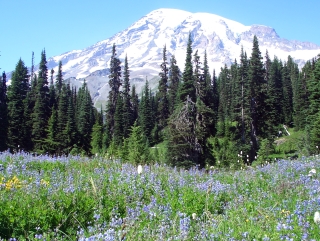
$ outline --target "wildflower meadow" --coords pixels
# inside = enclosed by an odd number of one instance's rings
[[[109,160],[99,157],[90,158],[82,157],[65,157],[53,158],[45,155],[37,156],[21,152],[13,154],[4,151],[0,156],[0,240],[173,240],[320,240],[320,185],[318,173],[320,161],[317,157],[303,158],[296,160],[281,160],[270,164],[266,163],[256,167],[245,167],[241,170],[221,169],[212,168],[199,170],[195,167],[189,170],[172,168],[163,164],[135,166],[116,160]]]

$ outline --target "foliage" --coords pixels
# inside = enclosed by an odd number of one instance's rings
[[[0,199],[1,203],[0,216],[0,238],[6,240],[14,239],[19,240],[116,240],[120,238],[130,240],[168,240],[172,239],[183,240],[223,240],[227,237],[236,240],[279,240],[283,239],[304,240],[319,240],[318,224],[313,221],[314,214],[318,209],[319,184],[316,180],[318,170],[310,176],[310,170],[320,165],[319,160],[315,158],[303,159],[292,161],[281,160],[272,164],[265,163],[257,166],[236,171],[218,168],[181,170],[158,164],[142,166],[142,173],[138,174],[136,165],[121,162],[117,160],[105,160],[101,158],[60,157],[54,158],[45,155],[37,156],[24,153],[11,154],[3,151],[0,155]]]

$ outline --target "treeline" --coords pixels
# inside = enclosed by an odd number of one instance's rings
[[[48,76],[47,64],[45,51],[42,51],[38,74],[34,73],[33,62],[30,74],[22,59],[19,60],[13,73],[12,74],[11,83],[6,89],[6,76],[3,72],[0,90],[0,119],[1,123],[0,146],[1,151],[8,149],[13,152],[21,150],[30,152],[54,154],[58,155],[70,153],[76,154],[81,153],[89,154],[91,149],[90,143],[92,127],[97,120],[102,118],[93,106],[89,92],[85,81],[78,92],[68,84],[64,83],[62,73],[62,66],[61,61],[54,81],[54,70],[49,71],[51,75]]]
[[[22,60],[19,61],[12,76],[11,85],[6,89],[6,77],[4,73],[0,82],[0,151],[9,148],[13,151],[21,150],[53,154],[101,154],[136,163],[159,161],[159,155],[157,147],[152,153],[149,148],[163,142],[166,146],[165,161],[174,166],[188,167],[195,165],[239,166],[266,159],[274,151],[273,144],[275,138],[285,131],[283,126],[292,127],[303,132],[304,153],[308,155],[318,151],[317,147],[320,143],[320,114],[319,110],[320,92],[320,61],[313,59],[307,62],[301,71],[290,56],[283,62],[276,57],[271,59],[266,51],[264,59],[259,49],[258,39],[254,36],[252,52],[250,58],[242,49],[239,62],[235,60],[231,66],[222,68],[219,75],[210,74],[206,52],[202,59],[192,48],[192,38],[189,34],[184,71],[181,72],[173,54],[168,62],[165,45],[159,75],[160,79],[157,91],[151,91],[147,79],[139,100],[134,86],[130,86],[130,72],[126,56],[123,66],[115,51],[117,46],[113,45],[110,66],[109,84],[110,90],[105,112],[94,109],[85,81],[78,91],[63,81],[61,61],[54,82],[54,71],[50,70],[51,76],[47,77],[46,56],[43,50],[38,74],[33,73],[33,66],[30,75]]]

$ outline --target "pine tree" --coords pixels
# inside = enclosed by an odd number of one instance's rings
[[[158,98],[158,115],[157,117],[160,129],[163,129],[167,124],[167,119],[169,116],[169,108],[168,87],[168,76],[167,59],[166,46],[164,46],[163,51],[163,55],[162,59],[163,61],[160,66],[161,67],[161,71],[159,74],[160,78],[159,83],[157,96]]]
[[[124,130],[123,105],[123,98],[121,94],[119,94],[117,101],[116,112],[115,110],[114,121],[114,133],[113,140],[115,144],[115,145],[120,146],[122,145],[122,143],[124,136]]]
[[[309,97],[308,82],[311,78],[312,73],[310,60],[308,61],[301,70],[298,77],[293,79],[294,80],[292,84],[293,88],[293,102],[294,116],[293,116],[295,128],[298,130],[304,130],[306,125],[307,125],[307,120],[309,105]]]
[[[91,145],[91,153],[94,154],[100,154],[104,151],[102,150],[103,140],[103,124],[102,107],[101,109],[101,113],[97,119],[96,117],[96,121],[92,128]]]
[[[2,74],[2,78],[0,75],[0,127],[1,125],[0,132],[0,152],[5,150],[7,149],[8,129],[8,117],[7,119],[8,112],[7,93],[6,79],[6,75],[4,71]]]
[[[61,154],[59,150],[57,150],[60,143],[58,139],[57,138],[57,113],[55,109],[56,108],[53,108],[51,116],[48,121],[47,137],[43,142],[43,148],[46,153],[53,154]]]
[[[51,111],[54,108],[56,108],[56,91],[54,86],[53,79],[54,70],[52,68],[51,71],[50,83],[49,90],[49,107]]]
[[[259,47],[258,40],[254,35],[252,52],[250,60],[249,71],[250,94],[251,98],[250,103],[250,108],[251,122],[251,140],[252,146],[250,156],[250,161],[253,161],[255,157],[259,147],[258,136],[265,137],[267,130],[265,121],[265,117],[267,114],[265,109],[266,105],[265,103],[266,97],[265,95],[266,91],[266,81],[264,80],[265,72]]]
[[[152,140],[151,136],[151,132],[153,128],[153,122],[151,104],[151,99],[152,99],[150,95],[149,83],[147,79],[146,80],[145,85],[143,90],[139,109],[139,125],[141,126],[145,136],[150,141]]]
[[[293,124],[293,104],[292,99],[293,101],[293,95],[292,84],[290,76],[290,71],[288,67],[287,63],[285,63],[282,69],[282,76],[283,96],[283,100],[282,102],[284,118],[284,123],[287,125],[292,126]]]
[[[144,136],[143,132],[142,127],[137,125],[136,122],[135,122],[131,129],[131,133],[129,138],[127,139],[128,151],[128,160],[130,163],[137,164],[141,164],[148,163],[150,158],[150,156],[147,138]]]
[[[41,60],[39,66],[39,76],[37,80],[36,90],[35,103],[34,109],[32,115],[33,124],[32,129],[32,134],[35,150],[36,151],[42,151],[42,142],[46,137],[48,120],[51,114],[49,108],[49,96],[48,79],[47,74],[48,70],[46,64],[47,64],[45,51],[43,50],[41,54]]]
[[[59,142],[60,143],[58,152],[62,152],[66,145],[66,140],[68,139],[65,132],[69,117],[68,114],[69,97],[68,96],[70,90],[68,90],[66,85],[64,83],[61,88],[58,100],[57,117],[57,126],[56,124],[57,132],[56,137]]]
[[[135,120],[134,119],[132,107],[132,102],[131,104],[132,99],[130,95],[130,76],[127,58],[127,56],[125,57],[124,66],[124,70],[123,77],[124,75],[123,84],[123,91],[122,89],[123,97],[123,132],[124,138],[128,138],[130,133],[131,126],[133,125]]]
[[[133,123],[137,121],[138,120],[139,104],[138,93],[137,95],[135,85],[132,86],[131,99],[131,103],[132,119]]]
[[[77,118],[77,128],[79,136],[78,146],[81,150],[83,152],[89,155],[91,147],[90,144],[91,140],[91,136],[92,128],[95,122],[94,117],[93,109],[93,105],[90,94],[85,81],[84,82],[78,93],[77,100],[78,109],[76,114]]]
[[[74,147],[75,149],[76,147],[78,136],[76,123],[75,116],[75,106],[73,92],[70,88],[70,86],[68,83],[67,88],[67,94],[68,106],[67,115],[68,119],[64,130],[64,135],[66,138],[64,142],[65,143],[64,148],[64,153],[70,153]]]
[[[196,91],[194,83],[193,69],[192,62],[192,46],[191,33],[189,33],[189,35],[187,47],[187,51],[185,64],[185,68],[182,76],[183,82],[179,88],[178,97],[179,102],[182,103],[187,100],[187,96],[191,97],[191,101],[195,103],[196,99]]]
[[[282,67],[278,59],[275,57],[273,61],[269,63],[268,70],[269,70],[268,77],[268,84],[266,104],[268,116],[266,121],[268,126],[268,133],[270,138],[274,138],[277,134],[278,129],[277,128],[283,121],[283,112],[281,103],[283,99],[282,84],[282,80],[281,71]]]
[[[215,74],[215,70],[214,69],[210,88],[211,86],[210,97],[211,95],[210,104],[212,111],[213,109],[214,115],[214,120],[215,130],[216,128],[218,119],[218,115],[219,99],[218,87],[217,78]]]
[[[8,89],[7,93],[8,101],[8,145],[13,152],[19,149],[21,144],[23,144],[22,141],[24,138],[22,130],[24,130],[25,119],[24,118],[24,100],[26,97],[30,87],[29,84],[28,70],[23,61],[20,59],[17,64],[15,70],[12,75],[11,84]]]
[[[56,76],[55,89],[56,87],[57,96],[59,96],[62,89],[63,81],[62,67],[62,63],[63,62],[59,61],[58,70],[58,72]]]
[[[114,116],[116,111],[117,101],[119,94],[119,90],[122,83],[121,82],[121,65],[120,67],[121,61],[117,57],[115,44],[113,44],[112,51],[112,53],[110,61],[110,66],[109,85],[110,89],[108,98],[106,114],[106,124],[108,135],[108,143],[113,138],[114,132]]]
[[[201,147],[197,140],[196,133],[196,105],[189,96],[180,106],[177,106],[174,112],[171,116],[168,123],[167,138],[167,148],[168,152],[167,157],[167,162],[173,166],[189,168],[194,165],[198,164],[199,158],[199,154],[201,151]]]
[[[179,67],[178,68],[177,63],[174,55],[172,55],[170,60],[169,75],[169,88],[168,92],[169,104],[169,110],[170,114],[172,114],[174,110],[177,101],[177,97],[180,81],[181,75]]]

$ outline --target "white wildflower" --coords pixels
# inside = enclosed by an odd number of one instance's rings
[[[141,165],[138,165],[137,171],[139,175],[140,174],[143,172],[143,169]]]
[[[312,169],[309,171],[309,175],[312,176],[316,174],[316,169]]]
[[[197,214],[196,213],[192,213],[192,218],[194,221],[197,217]]]
[[[320,214],[317,210],[314,215],[314,221],[316,224],[320,224]]]

